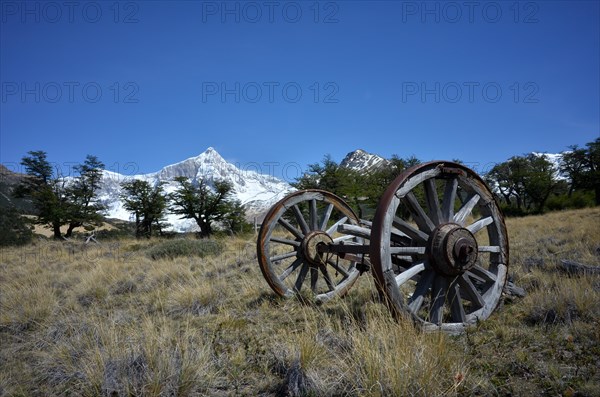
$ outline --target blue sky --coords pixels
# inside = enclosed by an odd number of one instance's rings
[[[83,160],[87,154],[97,155],[110,169],[126,174],[151,172],[200,153],[211,146],[237,165],[292,180],[307,164],[318,162],[328,153],[339,162],[347,152],[360,148],[386,157],[415,155],[421,160],[460,159],[482,172],[495,162],[532,151],[560,152],[573,144],[583,145],[600,135],[600,9],[598,1],[476,1],[472,2],[352,1],[256,1],[123,1],[29,2],[0,1],[0,84],[0,162],[14,170],[28,150],[45,150],[53,162],[66,166]]]

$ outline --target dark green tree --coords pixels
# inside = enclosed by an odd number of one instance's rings
[[[69,203],[70,204],[68,213],[69,221],[68,228],[65,237],[71,237],[74,228],[86,225],[100,225],[103,218],[101,214],[106,208],[97,199],[97,193],[101,186],[102,178],[102,170],[105,166],[96,156],[88,155],[83,163],[74,167],[75,171],[79,174],[70,185],[68,189]]]
[[[22,157],[21,163],[25,168],[26,174],[38,180],[35,182],[38,184],[49,184],[53,175],[53,167],[47,159],[47,153],[44,151],[28,151],[29,156]]]
[[[594,141],[586,144],[588,153],[588,157],[589,171],[586,176],[586,184],[594,191],[595,195],[595,204],[600,206],[600,137]]]
[[[590,190],[594,192],[595,196],[595,204],[600,206],[600,138],[586,144],[586,148],[581,148],[576,145],[570,146],[570,151],[564,153],[561,167],[562,171],[569,176],[570,181],[569,196],[576,190]]]
[[[48,160],[46,152],[42,151],[30,151],[28,156],[23,157],[21,163],[25,168],[28,178],[17,188],[15,193],[17,197],[27,197],[31,199],[37,216],[37,223],[50,226],[53,231],[54,239],[62,239],[60,227],[67,223],[69,208],[67,186],[67,182],[65,178],[61,176],[58,169],[54,172],[52,166]]]
[[[561,164],[561,171],[568,176],[570,182],[569,185],[568,196],[571,197],[574,191],[586,187],[585,175],[588,171],[588,158],[586,149],[580,148],[576,145],[569,146],[569,151],[563,153]]]
[[[233,198],[233,185],[226,181],[214,181],[212,189],[209,185],[207,180],[201,179],[194,183],[185,177],[181,176],[175,179],[179,185],[176,191],[170,194],[169,198],[171,202],[171,211],[176,214],[181,215],[183,219],[193,219],[200,229],[199,236],[204,237],[212,235],[214,231],[215,224],[220,223],[229,227],[232,232],[243,221],[245,212],[239,201]]]
[[[534,154],[530,154],[526,156],[527,167],[523,177],[524,193],[534,207],[535,212],[539,213],[543,212],[544,206],[551,193],[555,191],[559,184],[555,177],[555,170],[552,163],[545,158],[547,157]]]
[[[102,206],[97,202],[96,197],[101,182],[103,163],[99,161],[97,157],[88,155],[83,164],[76,165],[74,169],[79,175],[73,179],[62,175],[59,167],[53,168],[48,159],[45,151],[30,151],[27,156],[23,157],[21,163],[24,167],[28,176],[15,191],[16,196],[29,198],[31,200],[37,216],[37,223],[50,226],[56,239],[62,239],[61,225],[70,225],[64,237],[71,237],[74,228],[86,224],[100,223]]]
[[[523,157],[514,156],[505,162],[496,164],[487,174],[485,179],[492,188],[497,188],[500,195],[504,198],[506,205],[511,206],[516,205],[517,210],[522,211],[524,206],[525,193],[524,186],[524,174],[527,168],[526,161]]]
[[[147,181],[139,180],[132,180],[121,183],[124,192],[120,195],[125,209],[131,212],[135,216],[136,234],[137,238],[144,237],[149,238],[157,232],[162,234],[162,229],[165,225],[162,221],[164,217],[167,206],[167,198],[163,187],[164,183],[159,183],[153,187]]]
[[[492,188],[496,188],[508,206],[515,208],[517,213],[529,211],[542,212],[545,204],[547,200],[550,196],[560,185],[555,176],[555,170],[552,163],[543,156],[532,154],[524,156],[513,156],[508,161],[498,164],[491,169],[486,176],[486,180]]]
[[[292,185],[298,189],[321,189],[335,194],[345,199],[348,204],[361,216],[361,202],[367,197],[366,194],[369,190],[366,185],[368,182],[366,176],[355,170],[343,167],[333,160],[329,154],[326,154],[321,163],[316,163],[308,165],[308,171],[298,179]]]
[[[413,156],[406,159],[402,159],[395,155],[389,160],[386,166],[366,172],[361,172],[341,166],[332,159],[330,155],[326,155],[320,163],[308,165],[308,171],[292,185],[299,189],[306,189],[315,188],[329,191],[343,198],[356,212],[361,219],[367,219],[373,214],[380,198],[387,187],[402,171],[421,162]]]

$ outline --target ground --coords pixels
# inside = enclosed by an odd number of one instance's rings
[[[600,267],[600,208],[507,219],[511,252],[510,277],[528,293],[524,298],[506,296],[493,316],[458,336],[422,332],[410,322],[392,319],[386,307],[378,302],[371,276],[365,273],[345,297],[320,305],[297,299],[278,299],[263,279],[256,260],[255,237],[220,237],[222,252],[208,250],[209,256],[182,256],[171,259],[154,255],[161,240],[101,240],[99,245],[41,240],[25,247],[2,249],[0,260],[0,396],[196,396],[280,395],[351,396],[464,396],[472,395],[599,396],[600,388],[600,275],[566,273],[559,268],[561,259]]]

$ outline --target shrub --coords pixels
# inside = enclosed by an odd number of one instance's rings
[[[577,209],[594,206],[594,193],[590,191],[575,191],[570,198],[567,194],[561,195],[557,195],[549,197],[546,203],[546,206],[549,210],[554,211],[568,209]]]
[[[219,255],[223,250],[224,246],[222,242],[211,239],[194,240],[182,239],[165,241],[149,249],[147,253],[149,257],[155,260],[165,258],[169,258],[171,259],[184,256],[194,256],[198,257],[213,256]]]
[[[22,217],[14,207],[11,207],[0,211],[0,246],[9,246],[13,245],[18,246],[27,244],[31,241],[33,234],[31,226],[26,218]]]

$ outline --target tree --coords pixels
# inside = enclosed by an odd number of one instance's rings
[[[585,148],[580,148],[576,145],[570,147],[570,151],[564,153],[561,166],[561,170],[569,176],[571,183],[569,191],[569,197],[576,189],[593,190],[595,195],[595,204],[600,206],[600,137],[595,140],[587,143]]]
[[[534,206],[536,212],[541,213],[548,198],[552,192],[556,189],[559,184],[554,175],[555,171],[552,163],[545,158],[547,157],[534,154],[530,154],[526,156],[527,168],[523,177],[524,190],[526,195]]]
[[[551,193],[555,191],[559,184],[554,175],[555,171],[552,164],[543,156],[532,154],[525,156],[513,156],[508,161],[495,165],[486,176],[487,182],[501,194],[508,206],[516,205],[517,211],[532,210],[538,212],[542,212],[545,204]]]
[[[51,165],[47,159],[47,154],[43,151],[30,151],[28,156],[23,157],[21,163],[25,168],[26,172],[29,177],[18,187],[15,193],[19,197],[30,197],[38,218],[37,223],[48,225],[52,228],[55,240],[62,238],[60,227],[67,223],[68,207],[66,181],[59,173],[58,169],[54,173]]]
[[[298,179],[292,185],[298,189],[321,189],[335,194],[345,199],[348,204],[362,217],[362,209],[360,204],[367,196],[369,189],[365,186],[368,182],[364,174],[362,174],[355,170],[343,167],[333,160],[329,154],[324,156],[322,162],[308,165],[308,171]]]
[[[569,198],[576,189],[585,188],[585,175],[588,170],[587,151],[583,148],[579,148],[576,144],[569,147],[569,151],[563,153],[561,164],[561,171],[568,176],[570,181],[568,194]]]
[[[26,174],[32,177],[37,179],[36,183],[45,185],[50,183],[50,180],[53,174],[53,170],[51,165],[47,159],[47,153],[44,151],[28,151],[29,156],[22,157],[21,163],[25,168]]]
[[[594,191],[595,195],[595,204],[600,206],[600,137],[594,141],[586,144],[587,148],[588,156],[588,172],[585,177],[586,182],[584,183],[588,186]]]
[[[487,183],[497,189],[504,199],[507,205],[511,206],[516,203],[516,207],[522,211],[525,194],[523,180],[523,174],[526,167],[524,158],[515,156],[504,162],[497,164],[490,170],[486,176]]]
[[[212,190],[205,179],[201,179],[194,183],[184,176],[175,178],[179,185],[176,191],[169,195],[171,203],[171,211],[176,214],[182,216],[182,219],[193,219],[200,229],[199,236],[204,237],[212,235],[214,231],[213,228],[216,223],[226,224],[232,232],[243,221],[245,212],[240,202],[233,198],[233,185],[226,181],[214,181]]]
[[[331,155],[326,155],[320,163],[308,165],[308,171],[292,185],[299,189],[306,189],[315,188],[329,191],[343,198],[357,213],[360,218],[368,218],[368,212],[372,213],[384,191],[395,178],[404,170],[421,162],[413,156],[406,159],[402,159],[395,155],[389,160],[387,166],[368,172],[362,172],[341,166],[331,159]]]
[[[89,224],[96,225],[101,224],[102,220],[101,212],[106,209],[101,203],[97,201],[97,194],[101,184],[104,165],[96,156],[88,155],[83,164],[78,165],[73,169],[80,174],[69,187],[68,192],[70,207],[68,214],[69,225],[65,237],[71,237],[74,228]]]
[[[231,233],[242,233],[246,232],[251,229],[251,225],[246,221],[245,216],[245,210],[243,206],[239,200],[232,200],[229,207],[226,211],[226,215],[222,222],[227,228]]]
[[[79,177],[69,178],[61,174],[59,168],[54,169],[48,160],[46,152],[42,151],[30,151],[27,156],[23,157],[21,163],[25,168],[28,177],[16,190],[15,194],[19,197],[27,197],[31,199],[38,218],[37,223],[50,226],[56,239],[62,239],[61,225],[70,225],[64,237],[70,237],[75,227],[81,226],[88,223],[99,223],[101,219],[100,212],[103,208],[96,200],[96,195],[101,183],[103,163],[99,161],[97,157],[88,155],[84,163],[75,166],[74,170],[79,173]]]
[[[124,208],[134,214],[135,218],[136,232],[136,238],[143,237],[150,238],[156,229],[160,233],[165,225],[161,222],[164,216],[167,205],[167,199],[163,187],[163,183],[159,183],[153,187],[146,181],[138,180],[127,181],[122,183],[122,187],[124,191],[121,195],[121,199],[124,204]]]

